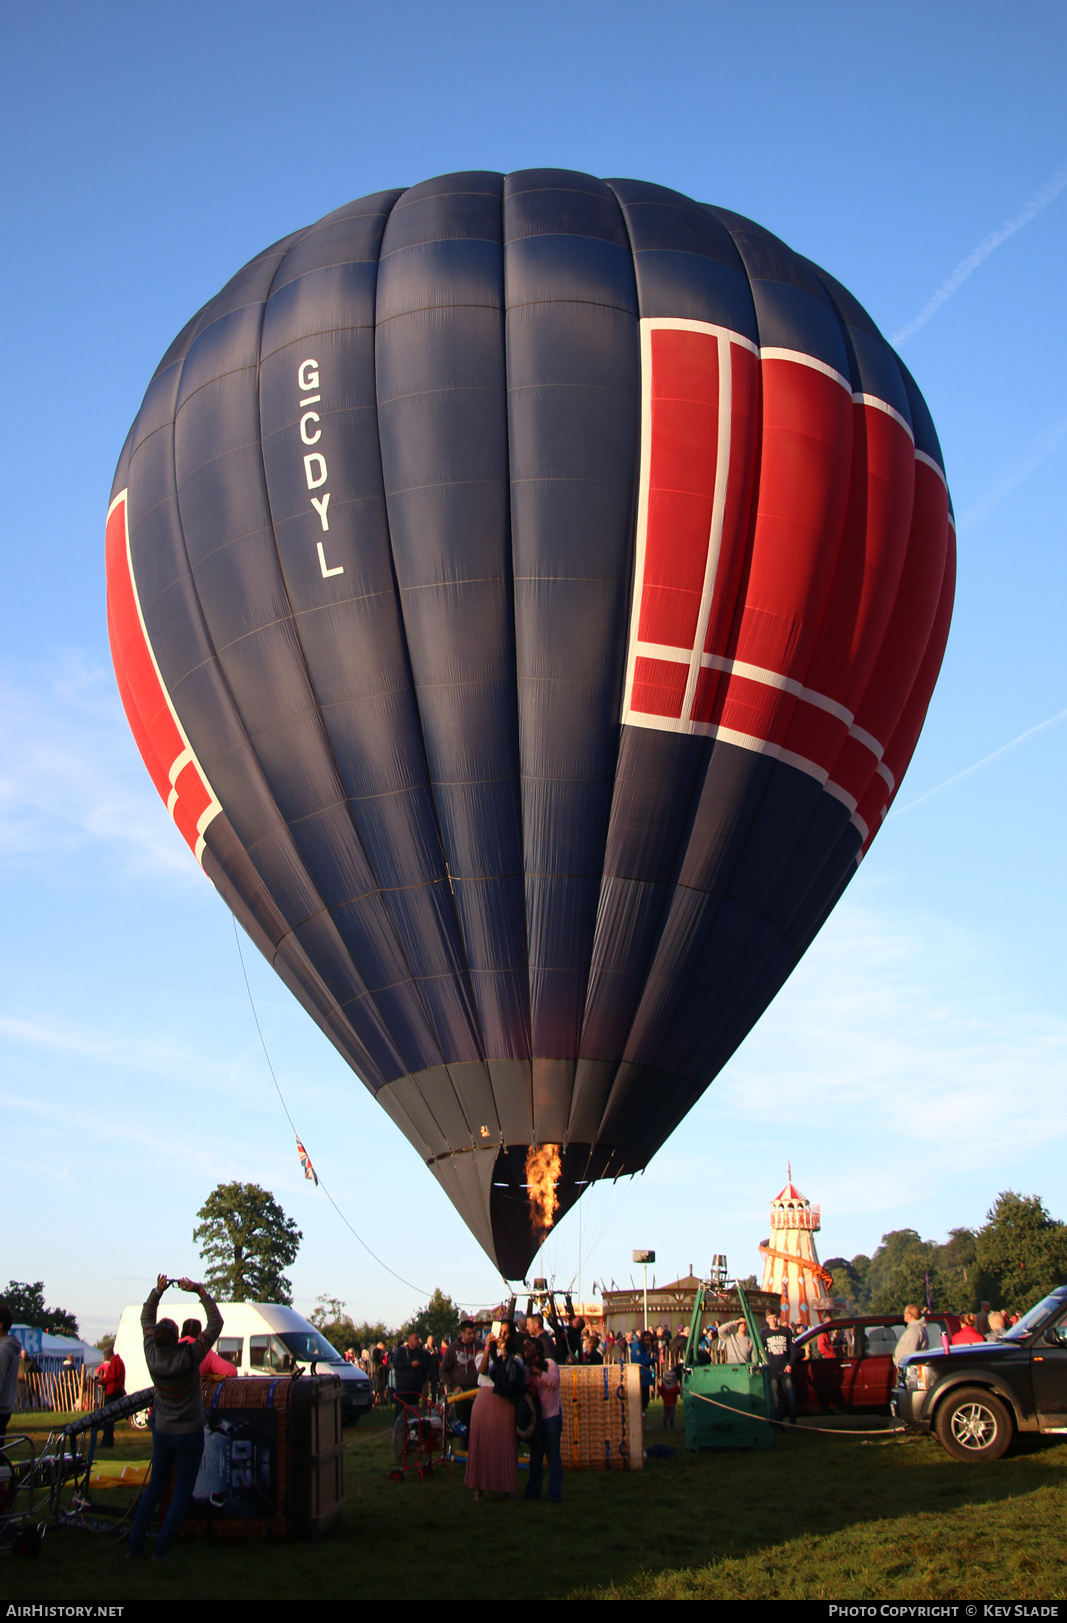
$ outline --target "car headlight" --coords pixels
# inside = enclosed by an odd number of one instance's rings
[[[910,1390],[926,1391],[933,1383],[933,1372],[929,1366],[923,1363],[913,1363],[906,1366],[905,1385]]]

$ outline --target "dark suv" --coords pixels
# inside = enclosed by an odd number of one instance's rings
[[[1017,1432],[1067,1433],[1067,1288],[1066,1284],[1052,1291],[999,1340],[955,1347],[949,1352],[928,1350],[907,1356],[901,1363],[897,1383],[890,1396],[891,1412],[911,1429],[933,1431],[946,1449],[958,1459],[977,1462],[1000,1458]]]

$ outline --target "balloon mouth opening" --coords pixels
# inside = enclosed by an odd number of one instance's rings
[[[610,1164],[618,1159],[609,1146],[539,1144],[502,1146],[493,1167],[490,1197],[490,1215],[496,1262],[505,1278],[516,1281],[524,1279],[531,1262],[568,1210],[572,1208],[590,1183],[622,1169]]]

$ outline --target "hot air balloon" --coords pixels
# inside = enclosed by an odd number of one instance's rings
[[[461,173],[359,199],[259,254],[188,323],[159,364],[119,459],[107,524],[108,618],[125,712],[151,776],[196,859],[260,950],[416,1149],[505,1277],[522,1278],[550,1226],[592,1181],[640,1171],[699,1098],[776,994],[845,889],[897,790],[918,738],[946,644],[954,586],[954,532],[942,459],[929,412],[910,375],[853,296],[753,221],[652,184],[533,169],[515,174]]]

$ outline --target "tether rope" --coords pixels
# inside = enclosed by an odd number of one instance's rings
[[[800,1427],[796,1422],[776,1420],[754,1412],[741,1410],[694,1391],[686,1392],[683,1387],[683,1403],[691,1397],[722,1409],[742,1419],[759,1421],[773,1426],[790,1427],[795,1433],[831,1435],[841,1437],[864,1437],[871,1436],[888,1437],[901,1435],[907,1430],[903,1425],[869,1431],[845,1428],[827,1428],[808,1426]]]
[[[253,997],[238,931],[236,916],[231,915],[238,952],[247,993],[264,1055],[281,1104],[299,1146],[301,1140],[283,1094],[267,1048]],[[395,1271],[375,1253],[350,1222],[316,1171],[315,1181],[352,1235],[377,1264],[393,1277],[429,1301],[433,1293],[418,1287]],[[458,1302],[457,1307],[479,1307],[487,1304],[477,1302]]]

